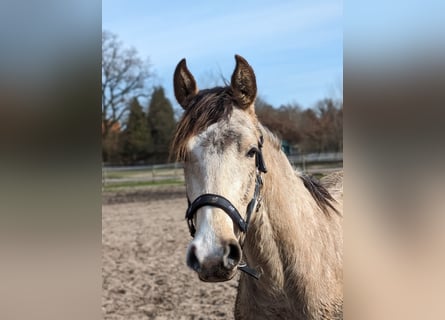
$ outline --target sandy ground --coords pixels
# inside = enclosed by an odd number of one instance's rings
[[[125,192],[107,192],[103,194],[102,219],[102,268],[103,282],[102,307],[104,319],[211,319],[233,319],[233,312],[237,283],[236,279],[222,283],[203,283],[197,277],[185,264],[185,253],[190,237],[184,217],[187,202],[184,187],[180,187],[161,187]]]

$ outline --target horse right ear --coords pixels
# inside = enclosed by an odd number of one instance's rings
[[[240,107],[244,109],[251,107],[255,100],[257,92],[256,80],[254,72],[252,68],[244,58],[238,55],[235,55],[236,62],[236,66],[231,78],[231,87],[238,102]]]
[[[174,88],[175,96],[179,104],[186,110],[187,104],[187,100],[198,93],[198,90],[196,82],[193,76],[187,67],[185,57],[178,64],[175,70],[174,75]]]

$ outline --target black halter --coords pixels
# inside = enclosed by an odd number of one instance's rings
[[[260,207],[260,191],[263,184],[261,173],[266,173],[267,169],[265,165],[262,153],[263,138],[261,135],[258,144],[258,149],[255,154],[256,171],[255,188],[253,197],[247,206],[246,211],[246,219],[245,221],[234,205],[226,198],[220,195],[208,193],[200,195],[191,203],[188,198],[188,206],[185,217],[186,217],[191,236],[194,237],[196,230],[193,220],[195,213],[196,215],[197,210],[204,206],[212,206],[223,210],[233,221],[243,233],[247,232],[251,216],[255,207],[257,212]],[[245,264],[240,264],[239,269],[258,279],[258,275],[256,271],[250,268]]]

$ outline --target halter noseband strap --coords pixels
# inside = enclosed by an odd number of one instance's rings
[[[193,217],[197,210],[204,206],[211,206],[219,208],[225,211],[234,222],[239,228],[243,232],[247,232],[247,223],[242,217],[236,208],[232,204],[231,202],[222,196],[208,193],[201,195],[194,200],[189,206],[186,212],[186,217],[192,238],[196,231],[196,229],[193,223]]]

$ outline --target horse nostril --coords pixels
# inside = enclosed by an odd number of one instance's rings
[[[196,255],[196,246],[194,245],[193,244],[190,248],[187,258],[187,265],[192,269],[197,272],[201,271],[200,270],[200,264],[198,259]]]
[[[231,241],[230,243],[226,245],[224,255],[223,261],[224,263],[224,267],[231,270],[232,269],[237,266],[241,259],[241,249],[237,241]]]

